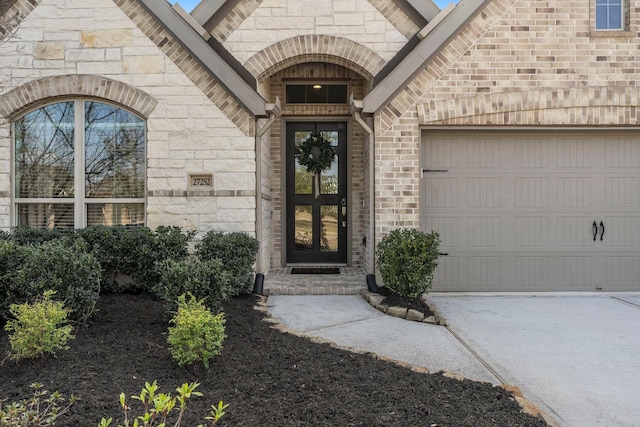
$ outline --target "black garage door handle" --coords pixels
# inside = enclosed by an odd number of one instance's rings
[[[598,226],[595,220],[593,223],[594,232],[593,241],[595,242],[597,237],[598,227]]]
[[[603,237],[605,232],[605,227],[603,221],[601,221],[600,224],[601,230],[600,241],[603,241]]]

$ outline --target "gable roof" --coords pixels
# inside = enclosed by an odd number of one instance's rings
[[[413,77],[423,68],[425,63],[436,53],[481,9],[483,5],[492,0],[462,0],[457,6],[451,5],[444,10],[421,31],[419,35],[423,37],[421,41],[376,85],[365,97],[363,101],[363,113],[374,113],[378,111]]]
[[[230,66],[231,58],[225,58],[212,47],[202,35],[175,10],[171,6],[167,1],[149,0],[139,0],[183,45],[187,49],[232,93],[237,100],[255,116],[261,117],[266,115],[265,108],[266,101],[257,93],[255,86],[251,86],[234,67]]]

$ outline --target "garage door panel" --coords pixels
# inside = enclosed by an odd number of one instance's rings
[[[588,256],[557,256],[557,278],[555,286],[556,290],[595,290],[595,285],[593,281],[595,270],[597,267],[593,264],[592,257]]]
[[[467,217],[466,240],[466,246],[472,248],[497,248],[502,246],[501,235],[501,217]]]
[[[494,290],[502,288],[502,256],[468,256],[466,260],[467,266],[466,276],[469,278],[469,289],[480,290]]]
[[[586,215],[576,216],[563,216],[556,217],[556,227],[553,228],[554,234],[557,240],[557,247],[561,249],[582,248],[591,247],[593,243],[593,234],[597,232],[592,225],[594,217]]]
[[[551,219],[547,216],[519,216],[515,218],[515,233],[511,234],[515,236],[515,248],[544,248],[550,246],[549,237],[549,230],[551,226]]]
[[[591,207],[593,190],[591,182],[591,178],[586,176],[560,176],[555,180],[556,198],[557,206],[561,208],[587,208]]]
[[[515,178],[515,207],[520,208],[544,208],[549,207],[549,180],[547,177],[527,176],[520,176]]]
[[[549,257],[545,256],[515,256],[515,264],[516,268],[514,285],[520,290],[547,290],[552,281],[551,261]]]
[[[622,176],[620,177],[608,177],[605,181],[605,207],[610,208],[625,207],[629,208],[634,207],[640,207],[640,178],[636,177]]]
[[[517,169],[547,169],[553,166],[552,165],[550,155],[551,149],[552,147],[550,142],[532,138],[517,139],[517,144],[515,144],[515,165]]]
[[[608,290],[637,290],[640,282],[640,256],[628,256],[620,255],[618,256],[608,256],[606,259],[606,280],[605,284]]]
[[[599,231],[597,242],[601,242],[605,247],[612,248],[636,248],[640,247],[640,217],[632,215],[628,216],[604,216],[602,223],[604,227],[604,235],[600,226]]]
[[[466,197],[466,206],[469,208],[481,209],[486,208],[497,208],[501,206],[501,178],[498,176],[473,176],[465,178],[465,186],[467,190]]]
[[[615,139],[607,137],[605,154],[606,158],[605,167],[609,169],[618,170],[627,168],[636,169],[640,167],[640,146],[636,138],[619,138]]]
[[[423,228],[439,231],[442,241],[442,250],[450,255],[442,258],[433,287],[437,290],[617,290],[640,290],[640,247],[640,135],[622,132],[616,135],[595,132],[511,134],[425,132],[421,154],[423,167],[434,169],[423,175],[421,222]],[[602,241],[602,231],[601,220],[605,229]]]
[[[430,175],[428,182],[424,186],[423,196],[425,201],[428,203],[431,209],[440,209],[444,208],[448,209],[457,208],[460,206],[459,199],[459,179],[450,177],[439,177]]]

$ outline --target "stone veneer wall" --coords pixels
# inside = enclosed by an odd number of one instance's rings
[[[205,232],[211,229],[255,233],[255,148],[253,119],[201,67],[137,2],[130,0],[93,0],[89,2],[72,2],[60,0],[42,0],[32,11],[28,6],[34,3],[20,0],[15,4],[26,12],[15,37],[2,44],[0,67],[0,88],[8,97],[3,99],[3,108],[7,106],[12,94],[31,96],[20,105],[3,109],[4,116],[14,116],[25,105],[38,106],[62,97],[96,96],[128,107],[147,119],[147,222],[149,226],[177,225]],[[8,228],[11,208],[10,190],[11,153],[10,122],[3,116],[0,122],[0,228]],[[188,178],[189,173],[213,173],[213,188],[202,190],[189,187]],[[106,86],[120,89],[117,96],[106,90]]]
[[[389,0],[381,0],[375,2],[389,6],[384,8],[388,15],[392,15],[397,28],[367,0],[293,0],[289,1],[275,0],[246,0],[241,2],[227,15],[232,22],[223,19],[209,31],[243,64],[255,54],[281,41],[311,34],[333,36],[348,39],[377,53],[386,61],[390,60],[404,45],[410,36],[419,30],[404,14],[390,7],[393,2]],[[281,60],[288,57],[284,55]]]
[[[560,0],[493,0],[427,62],[419,74],[375,117],[376,131],[376,236],[379,240],[388,231],[398,226],[419,227],[420,139],[420,125],[491,126],[637,126],[639,119],[637,80],[640,72],[639,46],[637,42],[640,14],[637,8],[630,8],[629,31],[616,33],[591,31],[590,2],[568,2]]]
[[[283,232],[284,228],[283,205],[284,191],[283,186],[283,127],[287,117],[303,118],[308,117],[310,121],[327,117],[351,121],[350,147],[349,156],[350,167],[351,219],[350,239],[351,243],[351,260],[353,266],[363,266],[365,249],[361,241],[368,231],[368,225],[363,207],[365,173],[364,169],[364,131],[351,117],[349,106],[301,105],[282,105],[282,119],[274,122],[271,132],[270,163],[270,201],[272,205],[271,226],[272,245],[270,266],[279,267],[284,264],[283,253],[285,246]],[[307,78],[320,79],[349,79],[350,89],[358,99],[362,99],[365,91],[365,80],[355,72],[333,64],[319,63],[309,63],[294,66],[278,72],[269,79],[270,98],[274,100],[277,95],[284,100],[284,81],[288,78],[303,79]]]

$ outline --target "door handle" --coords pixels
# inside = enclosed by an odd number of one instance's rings
[[[600,223],[601,230],[600,241],[603,241],[603,237],[605,232],[605,226],[602,220]]]
[[[598,230],[598,226],[595,220],[593,223],[594,234],[593,236],[593,240],[595,243],[597,236]]]

